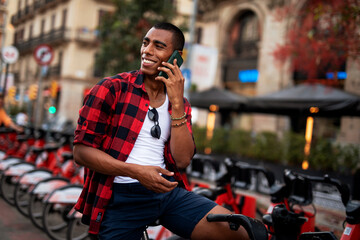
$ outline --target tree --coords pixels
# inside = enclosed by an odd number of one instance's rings
[[[291,19],[285,42],[284,44],[278,45],[273,54],[276,59],[283,63],[289,59],[295,72],[301,73],[303,78],[309,81],[316,79],[333,77],[336,81],[337,77],[336,72],[344,70],[346,60],[351,57],[355,58],[359,56],[360,52],[360,33],[359,29],[360,23],[360,4],[359,0],[308,0],[302,8],[297,12],[296,17],[292,19],[296,10],[296,5],[287,5],[280,8],[276,12],[281,19]],[[326,75],[330,73],[334,75]]]
[[[139,68],[140,56],[140,50],[142,39],[150,27],[155,23],[161,21],[170,21],[175,15],[175,8],[171,0],[144,0],[140,1],[132,0],[112,0],[115,6],[115,12],[107,13],[101,19],[102,21],[99,27],[99,35],[101,44],[100,49],[96,57],[96,68],[103,74],[115,74],[124,71],[134,70]]]

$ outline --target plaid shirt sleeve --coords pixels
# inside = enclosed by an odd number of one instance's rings
[[[111,113],[114,109],[115,101],[115,91],[112,85],[110,80],[104,79],[91,89],[89,94],[85,98],[83,107],[80,109],[79,114],[78,124],[75,133],[74,144],[80,143],[89,146],[96,148],[102,148],[102,143],[106,136],[106,127],[110,125],[111,118]]]
[[[115,102],[115,91],[110,79],[104,79],[91,89],[90,93],[85,97],[83,106],[80,110],[78,124],[75,133],[74,144],[84,144],[84,145],[104,150],[104,142],[109,141],[111,137],[107,135],[107,128],[110,124],[112,114]],[[90,225],[89,233],[97,234],[100,227],[101,221],[105,210],[103,206],[106,206],[111,196],[111,188],[114,177],[105,175],[85,168],[85,173],[83,190],[75,207],[75,209],[83,213],[82,221],[86,224]]]

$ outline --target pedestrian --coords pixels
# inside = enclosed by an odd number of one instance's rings
[[[184,96],[184,78],[176,62],[166,63],[175,49],[182,53],[184,42],[184,36],[180,29],[169,23],[158,23],[149,30],[143,40],[140,52],[141,62],[139,70],[117,74],[112,77],[107,77],[94,86],[86,97],[80,112],[74,140],[74,158],[77,163],[86,167],[84,188],[75,208],[83,214],[83,222],[90,225],[89,233],[98,235],[99,239],[139,239],[147,225],[159,219],[161,224],[173,232],[185,238],[198,239],[247,239],[247,233],[242,227],[237,231],[231,231],[227,223],[208,223],[205,216],[209,213],[217,213],[230,214],[230,211],[203,197],[185,190],[179,170],[188,167],[195,152],[191,122],[191,106]],[[168,78],[158,76],[160,71],[164,71]]]
[[[0,94],[0,126],[4,126],[8,128],[10,128],[18,132],[23,132],[23,128],[14,123],[10,117],[9,117],[4,108],[4,96],[1,92]]]

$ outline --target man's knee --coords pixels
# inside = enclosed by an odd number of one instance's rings
[[[229,210],[225,208],[220,206],[216,206],[205,215],[199,222],[195,227],[190,238],[195,239],[209,239],[207,240],[214,239],[248,239],[247,233],[246,233],[245,229],[241,227],[238,231],[234,231],[229,228],[229,224],[226,222],[211,222],[211,223],[207,221],[206,216],[211,213],[212,214],[232,214]]]

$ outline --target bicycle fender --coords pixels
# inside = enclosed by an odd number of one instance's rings
[[[22,175],[21,179],[20,180],[20,184],[33,185],[44,179],[52,177],[52,175],[51,171],[43,170],[33,170]]]
[[[37,183],[33,190],[32,191],[33,194],[46,194],[51,192],[56,189],[64,186],[68,184],[69,184],[69,180],[65,179],[58,178],[54,179],[46,179]]]
[[[11,158],[4,160],[1,162],[0,163],[0,170],[4,170],[8,168],[10,166],[17,163],[21,162],[23,160],[16,158]]]
[[[82,186],[76,185],[68,185],[55,190],[43,201],[50,203],[60,203],[75,204],[77,201],[82,191]]]
[[[27,163],[17,163],[10,166],[5,170],[4,174],[8,176],[19,176],[31,170],[35,169],[35,166],[33,164]]]

